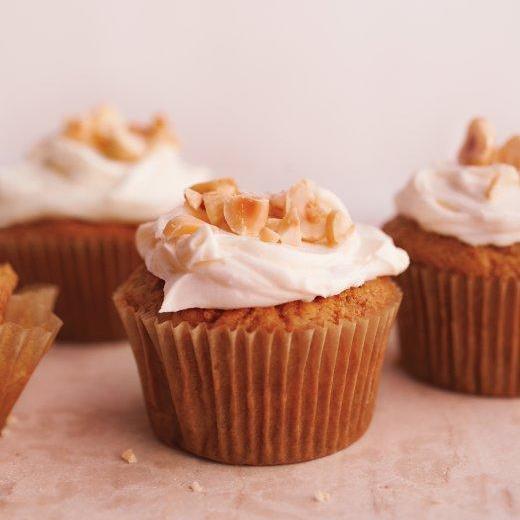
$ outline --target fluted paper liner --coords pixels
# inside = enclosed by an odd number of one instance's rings
[[[58,339],[65,341],[110,341],[124,338],[125,334],[112,302],[112,295],[118,285],[127,278],[140,261],[134,242],[133,235],[121,236],[100,235],[86,238],[80,237],[61,236],[40,238],[36,233],[30,235],[12,238],[0,241],[0,261],[9,261],[19,276],[21,284],[50,283],[58,286],[60,291],[55,312],[65,323]]]
[[[427,267],[413,265],[397,279],[404,293],[403,305],[398,319],[400,333],[402,362],[407,371],[418,378],[438,386],[455,391],[492,396],[520,396],[520,280],[514,278],[476,277],[446,272]]]
[[[382,363],[389,331],[399,307],[398,301],[379,315],[353,322],[343,321],[340,325],[290,332],[279,330],[273,332],[234,330],[222,327],[210,328],[204,324],[194,327],[184,322],[174,327],[172,323],[130,307],[116,293],[115,301],[129,337],[138,367],[149,417],[156,436],[167,444],[180,447],[194,454],[221,462],[235,464],[264,465],[300,462],[328,455],[344,448],[359,438],[366,430],[372,417]]]
[[[6,311],[5,322],[0,325],[0,431],[4,426],[6,419],[37,365],[45,353],[50,349],[61,326],[61,321],[52,312],[58,289],[50,286],[41,286],[26,289],[10,298]]]

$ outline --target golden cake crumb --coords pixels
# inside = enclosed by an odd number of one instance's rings
[[[13,414],[9,414],[6,419],[6,423],[5,421],[6,426],[10,426],[18,423],[19,422],[18,418],[14,415]]]
[[[121,459],[128,463],[129,464],[133,464],[137,463],[137,458],[135,454],[132,449],[126,449],[121,455]]]
[[[195,482],[190,483],[188,487],[193,492],[200,492],[204,491],[204,489],[197,481],[193,481]]]
[[[322,491],[323,490],[318,490],[314,493],[313,499],[317,502],[324,503],[330,501],[331,497],[330,493]]]

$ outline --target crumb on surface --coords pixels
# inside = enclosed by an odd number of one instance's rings
[[[201,492],[205,489],[196,481],[193,481],[195,482],[190,483],[188,487],[192,492]]]
[[[137,458],[135,454],[132,449],[128,449],[121,453],[121,459],[128,463],[128,464],[132,464],[137,463]]]
[[[314,494],[313,499],[317,502],[324,503],[330,501],[331,496],[330,493],[321,490],[317,490]]]
[[[8,426],[16,424],[20,421],[19,420],[15,415],[11,414],[9,414],[6,419],[6,426]]]

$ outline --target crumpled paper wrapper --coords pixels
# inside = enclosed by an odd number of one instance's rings
[[[112,295],[118,285],[124,281],[141,261],[135,247],[133,234],[112,236],[100,232],[100,236],[84,237],[57,236],[40,238],[36,232],[0,241],[0,260],[9,262],[18,274],[22,285],[38,283],[49,283],[59,287],[59,296],[56,307],[56,313],[62,319],[64,324],[59,336],[59,341],[78,342],[114,341],[124,339],[125,333],[112,302]]]
[[[520,280],[515,278],[475,277],[452,273],[412,264],[409,269],[397,279],[404,293],[403,305],[398,317],[402,363],[408,372],[419,379],[449,390],[489,396],[520,396]]]
[[[369,426],[376,398],[380,373],[389,332],[399,306],[399,300],[379,315],[333,326],[290,332],[283,330],[268,332],[261,330],[249,332],[242,329],[208,328],[204,323],[194,327],[184,322],[175,327],[170,322],[131,308],[116,291],[115,302],[126,329],[138,367],[148,414],[155,434],[165,443],[216,461],[232,464],[265,465],[292,463],[318,458],[341,450],[359,438]]]
[[[3,427],[10,412],[42,357],[51,347],[62,323],[52,311],[58,292],[56,288],[51,286],[35,286],[23,290],[11,297],[6,308],[5,321],[0,326],[0,432]]]

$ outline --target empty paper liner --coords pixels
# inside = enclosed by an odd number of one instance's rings
[[[57,294],[57,289],[49,286],[42,286],[26,289],[11,297],[8,303],[4,323],[0,325],[0,431],[4,425],[7,417],[42,357],[51,347],[62,323],[52,311]]]
[[[400,334],[402,362],[407,371],[419,379],[450,390],[493,396],[520,396],[520,282],[517,278],[479,277],[451,273],[414,265],[397,279],[404,293],[403,305],[398,317]]]
[[[280,329],[270,333],[263,330],[249,331],[240,328],[233,330],[221,326],[212,329],[204,323],[194,327],[185,322],[174,327],[172,323],[131,307],[116,292],[115,301],[129,337],[138,367],[149,417],[156,436],[168,445],[177,446],[197,455],[218,461],[233,464],[267,465],[299,462],[325,456],[346,447],[360,437],[368,427],[372,416],[387,339],[399,305],[399,300],[378,315],[352,322],[344,321],[338,325],[290,332]]]

